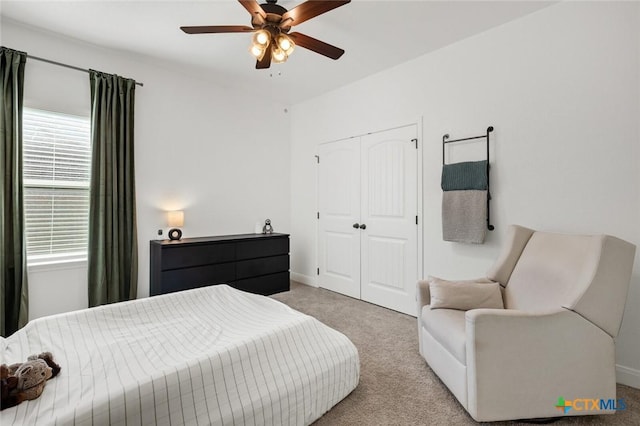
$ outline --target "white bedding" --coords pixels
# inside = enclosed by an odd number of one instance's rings
[[[37,399],[0,412],[0,425],[16,424],[97,424],[172,424],[300,425],[311,423],[351,392],[357,385],[359,378],[359,361],[356,348],[345,336],[314,319],[272,299],[238,291],[224,284],[47,317],[32,321],[24,328],[1,342],[3,364],[24,361],[30,354],[51,351],[62,369],[59,375],[48,382],[42,395]]]

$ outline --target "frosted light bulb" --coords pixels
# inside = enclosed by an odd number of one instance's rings
[[[287,35],[281,34],[277,36],[277,44],[279,48],[283,50],[286,54],[287,56],[291,54],[295,46],[293,42]]]
[[[290,41],[286,38],[282,37],[279,41],[279,46],[282,50],[287,51],[291,46],[291,45]]]
[[[259,60],[264,56],[265,50],[265,49],[258,45],[252,45],[250,48],[250,50],[251,54]]]
[[[286,53],[281,49],[279,48],[274,48],[272,54],[272,58],[275,63],[281,63],[286,61],[287,57]]]
[[[253,38],[254,42],[255,43],[262,46],[267,46],[269,43],[270,39],[270,35],[268,31],[264,30],[261,30],[256,32]]]

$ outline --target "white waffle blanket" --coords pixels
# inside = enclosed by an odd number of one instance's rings
[[[359,378],[359,360],[356,348],[345,336],[314,319],[266,297],[241,292],[224,284],[100,307],[37,319],[0,343],[3,364],[24,361],[29,355],[51,350],[62,369],[59,375],[48,382],[42,395],[37,399],[0,412],[0,424],[41,425],[51,424],[140,425],[224,424],[247,425],[299,425],[310,424],[351,392],[357,385]]]

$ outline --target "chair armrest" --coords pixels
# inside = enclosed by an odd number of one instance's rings
[[[476,324],[483,325],[488,322],[500,322],[512,319],[527,319],[531,320],[538,319],[542,319],[551,315],[556,315],[569,312],[571,312],[565,309],[556,309],[545,312],[531,312],[513,309],[474,309],[466,312],[465,316],[467,324],[471,324],[475,326]]]
[[[466,312],[466,349],[468,380],[468,410],[476,420],[488,421],[511,415],[517,416],[512,418],[526,418],[529,411],[533,417],[540,417],[540,409],[547,410],[549,416],[558,415],[553,401],[561,396],[567,399],[582,398],[615,398],[615,356],[613,339],[604,331],[574,312],[564,309],[540,313],[534,313],[515,310],[479,309]],[[509,404],[505,404],[505,398],[509,398]]]

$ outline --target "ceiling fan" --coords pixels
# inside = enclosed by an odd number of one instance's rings
[[[289,33],[292,27],[350,2],[352,0],[309,0],[289,10],[276,4],[277,0],[268,0],[263,4],[258,4],[256,0],[238,0],[251,15],[251,27],[238,25],[222,26],[181,26],[181,30],[188,34],[251,32],[254,33],[250,52],[257,58],[256,69],[270,68],[271,62],[278,63],[285,62],[296,45],[310,50],[335,60],[339,58],[344,54],[344,50],[298,32]]]

